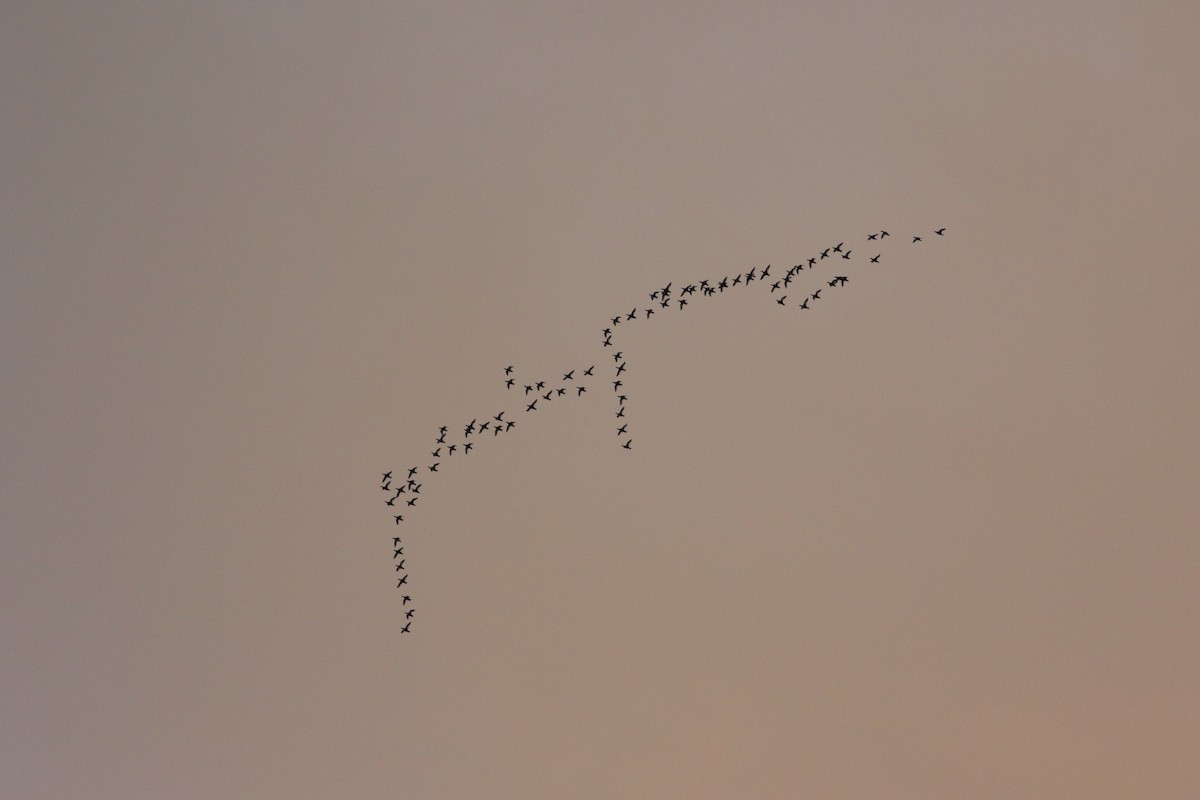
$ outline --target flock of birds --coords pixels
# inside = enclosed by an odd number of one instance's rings
[[[827,292],[839,290],[847,285],[850,277],[838,274],[823,280],[819,287],[802,295],[792,286],[804,271],[818,269],[826,259],[854,260],[846,242],[839,242],[787,269],[771,273],[772,265],[722,277],[693,281],[673,291],[674,281],[649,293],[650,303],[612,317],[601,332],[603,349],[611,348],[617,441],[624,450],[632,450],[632,436],[626,412],[628,397],[624,379],[629,367],[624,351],[616,349],[614,334],[616,327],[684,311],[690,306],[748,288],[756,280],[761,288],[769,287],[768,296],[778,307],[811,311]],[[596,363],[583,367],[571,367],[556,382],[540,378],[527,381],[516,374],[514,365],[503,366],[504,388],[519,394],[525,411],[500,410],[493,414],[485,414],[463,423],[461,436],[446,426],[440,426],[429,457],[394,479],[392,469],[382,474],[381,489],[386,493],[395,525],[402,525],[420,500],[423,481],[457,456],[464,459],[479,446],[511,433],[518,424],[516,417],[544,411],[549,405],[584,397],[595,378]],[[408,590],[408,576],[402,537],[394,536],[392,541],[398,589]],[[401,595],[406,621],[400,632],[409,633],[416,608],[409,593]],[[866,241],[881,243],[892,235],[885,229],[866,235]],[[882,252],[869,257],[867,264],[881,264]],[[911,244],[923,243],[922,235],[912,235]],[[935,236],[944,236],[947,228],[934,229]]]

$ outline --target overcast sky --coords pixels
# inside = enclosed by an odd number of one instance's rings
[[[0,796],[16,798],[721,799],[1195,798],[1200,795],[1200,457],[1198,291],[1200,12],[1194,2],[861,2],[829,3],[5,3],[0,14],[0,391]],[[853,258],[800,273],[784,294],[758,282],[643,319],[651,291],[771,266],[773,276],[844,240]],[[440,425],[462,446],[464,424],[503,412],[519,425],[432,465]],[[421,500],[396,526],[379,476],[420,466]],[[527,413],[524,383],[573,388]],[[612,353],[621,350],[627,417],[617,420]],[[403,536],[408,584],[398,592],[391,539]],[[637,306],[606,348],[600,330]],[[826,286],[808,310],[793,304]],[[592,364],[587,394],[573,389]]]

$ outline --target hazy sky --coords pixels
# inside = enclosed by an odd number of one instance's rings
[[[0,12],[0,383],[0,796],[15,798],[721,799],[1195,798],[1200,795],[1200,443],[1196,220],[1200,218],[1200,9],[1180,2],[863,2],[827,3],[292,3],[6,2]],[[922,250],[897,237],[882,265],[847,265],[852,280],[807,313],[777,307],[758,289],[622,331],[632,450],[619,448],[601,327],[658,288],[774,264],[776,272],[844,239],[867,257],[867,232],[926,233]],[[377,484],[382,471],[429,463],[438,429],[507,410],[520,426],[426,478],[420,505],[395,527]],[[530,416],[503,384],[503,366],[548,380],[598,363],[595,391]],[[416,616],[407,635],[389,545],[402,526]],[[797,297],[834,274],[827,268],[799,281]]]

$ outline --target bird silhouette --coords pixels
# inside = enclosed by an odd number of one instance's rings
[[[939,235],[943,235],[946,230],[946,228],[944,227],[939,229],[935,230],[935,234]]]
[[[625,449],[631,449],[631,441],[633,440],[629,439],[621,446]]]
[[[402,605],[405,605],[412,601],[412,597],[405,595],[402,600]]]
[[[787,295],[785,295],[780,297],[780,298],[776,300],[777,304],[784,306],[785,304],[786,299]]]
[[[590,367],[583,373],[584,375],[585,376],[592,376],[594,368],[594,365]]]
[[[413,610],[408,610],[406,613],[406,619],[408,619],[412,618],[413,614],[415,613],[415,609]]]
[[[403,585],[407,584],[407,575],[404,575],[398,580],[397,587],[398,588]]]
[[[398,524],[402,522],[403,520],[403,516],[401,515],[397,515],[393,518],[395,519],[395,523]]]
[[[879,263],[880,256],[881,254],[874,257],[873,256],[870,260],[871,263]]]
[[[624,423],[617,431],[617,436],[623,435],[626,433],[628,425]]]
[[[406,633],[410,632],[410,629],[411,623],[409,623],[402,627],[400,632],[402,633]]]
[[[505,374],[507,375],[511,374],[514,368],[513,366],[507,366],[505,369]]]
[[[392,471],[387,471],[389,472],[384,473],[381,480],[385,482],[390,480],[392,476]]]

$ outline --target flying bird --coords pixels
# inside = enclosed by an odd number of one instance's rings
[[[625,449],[631,449],[631,441],[633,440],[629,439],[621,446]]]
[[[627,429],[627,424],[623,424],[617,431],[618,436],[626,434]]]
[[[411,602],[412,598],[410,596],[404,595],[402,601],[402,605],[405,605]]]
[[[880,254],[873,257],[870,260],[871,263],[879,263]]]
[[[563,375],[563,381],[568,381],[573,380],[574,371],[573,370]]]
[[[922,241],[923,241],[921,237],[919,236],[913,236],[913,238],[912,242],[915,243]]]
[[[395,519],[395,524],[398,524],[403,521],[403,516],[401,515],[397,515],[393,518]]]
[[[401,627],[401,633],[405,633],[410,632],[409,628],[410,630],[411,623],[406,624],[402,629]]]
[[[507,375],[511,374],[514,368],[513,366],[507,366],[505,369],[505,374]]]
[[[787,295],[785,295],[780,297],[780,298],[776,300],[777,304],[784,306],[785,304],[786,299]]]
[[[935,230],[935,234],[939,235],[943,235],[946,230],[946,228],[944,227],[939,229]]]

